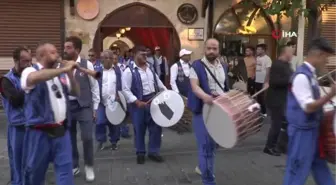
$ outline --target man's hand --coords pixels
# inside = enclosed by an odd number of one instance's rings
[[[93,120],[95,123],[97,116],[97,110],[93,110]]]
[[[213,97],[209,95],[205,95],[207,96],[203,97],[203,102],[210,105],[212,104],[214,99],[213,98]]]
[[[268,88],[269,87],[269,83],[264,83],[263,88]]]
[[[66,72],[69,72],[76,68],[78,64],[76,63],[78,62],[72,61],[68,61],[63,64],[65,64],[64,68]]]
[[[331,87],[330,90],[330,94],[331,94],[335,96],[336,94],[336,85],[334,84],[333,84],[329,87]]]
[[[141,101],[137,100],[136,101],[135,103],[138,108],[143,108],[147,105],[146,102]]]

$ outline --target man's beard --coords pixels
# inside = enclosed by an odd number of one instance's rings
[[[63,56],[64,60],[73,60],[73,58],[70,54],[64,53],[64,58]]]
[[[212,62],[216,60],[217,56],[212,55],[208,55],[206,56],[205,56],[208,61]]]

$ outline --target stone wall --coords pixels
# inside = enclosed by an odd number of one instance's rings
[[[114,10],[129,3],[138,2],[150,5],[156,9],[161,12],[171,21],[180,37],[181,44],[181,48],[185,48],[194,51],[193,57],[194,59],[198,58],[202,55],[203,41],[188,41],[188,28],[192,28],[203,27],[205,23],[204,18],[200,17],[201,11],[201,0],[99,0],[100,8],[100,13],[95,19],[90,21],[84,20],[77,15],[73,16],[70,15],[68,0],[65,5],[66,25],[66,30],[68,35],[72,31],[82,31],[89,37],[83,46],[83,50],[82,54],[86,56],[87,54],[87,50],[92,47],[95,34],[99,23],[104,19],[106,15],[110,13]],[[199,17],[197,21],[192,25],[185,25],[180,22],[177,17],[177,10],[179,6],[184,3],[189,3],[193,4],[198,9]]]

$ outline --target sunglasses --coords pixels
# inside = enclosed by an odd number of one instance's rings
[[[53,82],[52,87],[51,85],[52,90],[54,93],[57,99],[61,99],[62,97],[62,95],[58,87],[54,82],[54,80],[52,80]]]

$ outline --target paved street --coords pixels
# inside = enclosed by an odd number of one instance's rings
[[[194,167],[196,166],[197,156],[194,138],[192,134],[179,135],[169,130],[165,130],[164,134],[162,152],[166,162],[162,164],[157,164],[147,160],[146,165],[136,165],[133,148],[132,139],[128,140],[122,140],[120,143],[120,148],[117,152],[107,151],[103,151],[96,154],[96,165],[97,181],[91,184],[98,185],[185,185],[183,184],[201,185],[199,176],[194,173]],[[281,185],[283,174],[285,161],[285,157],[274,157],[265,155],[261,152],[268,127],[266,124],[260,133],[247,139],[232,150],[226,150],[222,149],[217,152],[216,163],[216,176],[218,185]],[[3,121],[0,127],[2,134],[0,140],[0,146],[1,150],[0,157],[0,165],[1,169],[0,176],[0,184],[6,184],[9,180],[9,174],[8,161],[6,147],[5,121]],[[48,173],[48,178],[47,185],[54,185],[52,169]],[[84,176],[82,175],[76,179],[76,185],[85,185]],[[310,178],[308,185],[314,185]],[[5,120],[1,112],[0,119]]]

